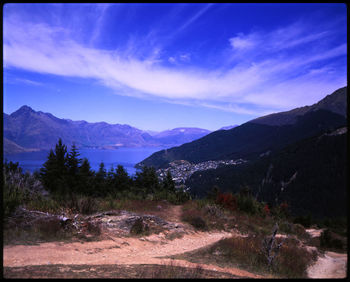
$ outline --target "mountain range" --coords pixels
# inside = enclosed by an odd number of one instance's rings
[[[198,163],[213,160],[242,159],[252,160],[267,152],[272,152],[280,149],[299,140],[317,135],[328,130],[332,130],[347,124],[346,114],[347,112],[347,87],[343,87],[323,99],[314,105],[298,108],[285,112],[277,113],[254,119],[232,129],[215,131],[203,137],[180,146],[159,151],[137,164],[138,168],[143,165],[152,166],[156,168],[162,168],[167,167],[169,163],[178,160],[184,160],[194,163]]]
[[[34,110],[28,106],[23,106],[10,115],[3,113],[4,135],[4,153],[7,154],[52,149],[57,142],[58,138],[62,138],[63,143],[69,146],[75,143],[78,148],[94,148],[115,149],[119,147],[169,147],[178,146],[184,143],[189,142],[204,136],[210,132],[209,130],[197,128],[177,128],[160,132],[150,132],[141,130],[126,124],[109,124],[105,122],[89,123],[85,121],[74,121],[67,119],[60,119],[49,113]]]

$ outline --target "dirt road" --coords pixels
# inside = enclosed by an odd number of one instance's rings
[[[5,245],[3,249],[3,265],[11,275],[17,271],[16,277],[22,274],[27,276],[34,272],[33,267],[48,268],[46,274],[50,272],[51,267],[57,267],[64,270],[62,275],[70,275],[73,268],[83,268],[82,272],[88,275],[91,267],[106,269],[106,273],[112,268],[120,266],[133,267],[144,265],[168,265],[174,264],[181,267],[194,268],[200,267],[205,270],[230,274],[242,278],[268,278],[236,268],[222,268],[215,265],[194,263],[177,259],[169,259],[169,257],[198,249],[212,244],[222,239],[232,236],[243,236],[234,232],[196,232],[187,227],[181,238],[169,239],[167,231],[145,237],[115,236],[107,236],[111,239],[88,242],[71,242],[67,243],[59,242],[44,243],[37,245]],[[346,278],[347,255],[327,251],[324,257],[320,256],[315,264],[308,269],[308,278]],[[167,210],[160,211],[159,215],[175,223],[181,224],[181,206],[170,206]],[[315,236],[320,236],[320,230],[309,229],[308,232]],[[117,275],[112,271],[110,275]]]
[[[308,277],[311,278],[346,278],[347,268],[347,254],[343,254],[332,252],[325,252],[325,255],[323,257],[319,257],[316,263],[308,269]]]
[[[163,257],[179,254],[207,246],[229,236],[233,233],[219,232],[194,232],[191,234],[187,234],[183,237],[172,240],[166,240],[164,234],[155,235],[154,234],[145,238],[132,238],[128,237],[120,238],[110,238],[113,240],[107,240],[95,242],[77,243],[45,243],[38,245],[27,245],[5,246],[3,251],[4,255],[3,263],[4,267],[13,267],[35,265],[48,265],[52,264],[73,265],[106,265],[111,264],[124,265],[147,264],[166,264],[174,261],[178,266],[183,266],[195,268],[199,265],[185,261],[168,259]],[[226,269],[211,265],[200,265],[203,269],[221,271],[243,277],[259,278],[260,276],[235,268]]]

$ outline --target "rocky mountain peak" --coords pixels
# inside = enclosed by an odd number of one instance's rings
[[[11,114],[12,117],[18,116],[30,113],[35,113],[35,111],[30,107],[26,105],[23,106],[16,111]]]

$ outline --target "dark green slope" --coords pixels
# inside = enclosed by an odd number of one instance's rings
[[[259,119],[253,120],[230,130],[223,131],[223,130],[216,131],[190,143],[157,152],[141,162],[137,165],[143,165],[152,166],[158,168],[167,166],[169,162],[176,160],[186,160],[193,163],[197,163],[210,160],[231,159],[243,158],[248,159],[253,159],[265,152],[277,150],[287,145],[297,141],[346,124],[346,86],[327,96],[319,102],[313,105],[278,114],[270,115],[266,121],[263,117]]]
[[[294,109],[289,111],[267,115],[250,121],[255,123],[271,125],[283,125],[292,124],[296,122],[298,116],[301,116],[307,113],[321,109],[330,111],[341,115],[346,117],[346,113],[347,95],[347,87],[343,87],[328,95],[317,103],[313,105]]]
[[[268,151],[274,151],[299,140],[318,134],[327,130],[331,130],[346,124],[346,119],[341,115],[325,110],[319,110],[317,111],[308,113],[302,116],[298,117],[296,123],[291,125],[277,126],[271,126],[249,122],[231,130],[214,132],[200,139],[184,145],[155,153],[143,161],[142,164],[158,168],[166,165],[173,160],[182,159],[194,163],[203,162],[209,160],[234,159],[242,158],[247,159],[253,159]]]
[[[249,186],[255,196],[260,200],[275,205],[286,201],[294,215],[304,215],[309,213],[316,217],[335,217],[347,215],[346,193],[347,189],[347,133],[341,134],[323,134],[296,142],[268,156],[240,166],[227,166],[212,170],[197,172],[185,183],[195,195],[202,197],[216,185],[223,191],[237,192],[245,186]]]

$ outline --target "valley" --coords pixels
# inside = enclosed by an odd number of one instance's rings
[[[60,139],[47,157],[40,173],[24,173],[18,163],[6,162],[4,166],[5,186],[4,271],[5,277],[106,278],[344,278],[347,274],[347,261],[346,184],[347,174],[346,145],[348,133],[344,114],[346,87],[333,93],[314,105],[260,118],[232,128],[209,133],[199,130],[203,136],[176,147],[161,149],[157,147],[132,162],[138,170],[134,175],[128,174],[118,156],[111,153],[143,149],[131,141],[131,149],[120,146],[115,150],[108,144],[113,138],[113,126],[104,123],[90,125],[96,129],[83,138],[91,138],[97,131],[102,137],[99,145],[89,145],[91,150],[99,150],[111,159],[110,168],[101,162],[97,170],[92,156],[79,160],[79,147],[69,147]],[[30,139],[38,136],[16,135],[15,130],[9,130],[7,136],[22,142],[20,147],[14,141],[6,142],[7,146],[16,150],[37,150]],[[27,118],[38,115],[67,125],[71,122],[25,108],[11,116],[23,121],[22,111],[26,112]],[[187,130],[181,128],[159,138],[168,145],[175,140],[186,140],[176,137]],[[153,133],[145,138],[155,146]],[[271,250],[277,260],[272,263]],[[16,121],[7,119],[9,125]],[[90,167],[90,159],[95,168]]]

